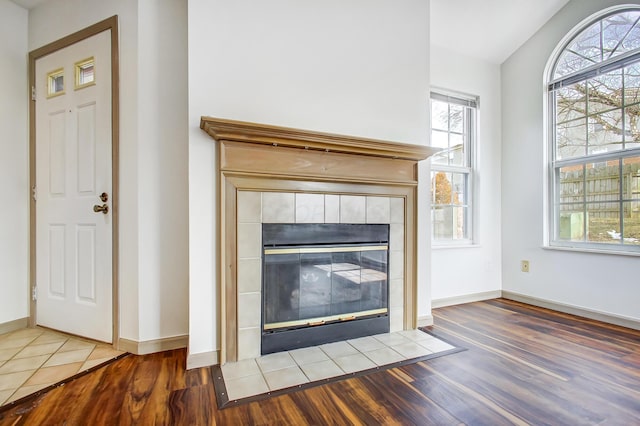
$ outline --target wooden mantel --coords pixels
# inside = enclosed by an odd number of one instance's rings
[[[202,117],[200,127],[216,141],[219,211],[217,224],[219,232],[220,333],[221,339],[220,363],[237,360],[240,345],[238,311],[238,252],[241,242],[238,238],[238,192],[269,193],[320,194],[333,196],[385,197],[402,201],[404,208],[403,295],[402,328],[411,330],[417,326],[417,227],[418,163],[439,150],[424,146],[391,142],[208,117]]]
[[[419,145],[399,143],[319,132],[230,120],[209,117],[203,116],[201,120],[200,127],[217,141],[230,141],[279,146],[334,152],[418,161],[423,160],[434,154],[440,149]]]

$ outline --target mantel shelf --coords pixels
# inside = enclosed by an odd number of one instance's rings
[[[397,159],[417,161],[424,160],[439,151],[439,149],[426,146],[393,142],[305,130],[208,117],[204,115],[201,119],[200,127],[217,141],[231,141],[323,151]]]

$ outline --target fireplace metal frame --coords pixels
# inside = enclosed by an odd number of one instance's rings
[[[262,241],[263,245],[262,258],[262,288],[261,355],[277,352],[389,332],[390,327],[389,314],[389,296],[390,282],[388,278],[389,266],[389,224],[311,224],[307,223],[285,224],[262,223]],[[375,309],[345,312],[339,314],[274,323],[266,323],[266,312],[265,307],[267,295],[271,293],[266,291],[266,260],[268,255],[287,254],[340,253],[376,251],[385,250],[386,256],[384,263],[386,272],[384,302],[386,306]]]

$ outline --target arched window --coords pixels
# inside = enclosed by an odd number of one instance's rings
[[[550,71],[548,84],[550,136],[550,216],[549,237],[550,245],[617,251],[640,251],[640,7],[605,12],[585,26],[578,29],[559,53]]]

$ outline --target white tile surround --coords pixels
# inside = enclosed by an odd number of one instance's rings
[[[404,257],[405,253],[404,222],[404,199],[400,197],[372,196],[281,192],[257,192],[239,190],[237,194],[237,242],[238,264],[237,272],[238,302],[238,361],[260,358],[261,325],[261,252],[262,248],[261,233],[261,223],[355,223],[390,224],[389,261],[389,298],[390,332],[397,332],[403,330],[404,300]]]
[[[389,364],[432,355],[453,349],[451,345],[427,333],[417,330],[408,330],[359,338],[262,356],[257,358],[227,363],[221,367],[228,399],[232,401],[300,385],[384,366]]]

